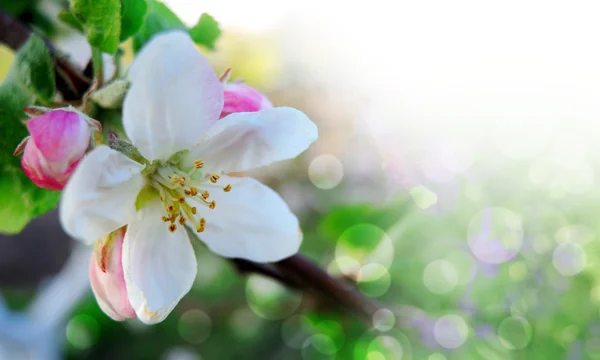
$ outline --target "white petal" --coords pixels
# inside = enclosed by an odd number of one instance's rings
[[[301,242],[298,220],[280,196],[270,188],[251,178],[238,178],[222,176],[218,183],[227,184],[232,184],[232,190],[227,193],[219,189],[210,191],[210,200],[216,200],[216,207],[212,210],[198,205],[199,214],[206,219],[205,231],[199,234],[200,239],[214,252],[222,256],[232,258],[243,258],[258,262],[274,262],[290,256],[297,252]]]
[[[186,160],[190,162],[197,159],[203,160],[208,169],[229,172],[249,170],[266,165],[276,161],[293,158],[300,154],[313,142],[318,138],[318,130],[314,123],[303,113],[293,108],[279,107],[251,113],[234,113],[220,120],[210,128],[208,133],[198,145],[192,148]]]
[[[198,51],[187,33],[179,31],[171,31],[153,37],[137,56],[132,65],[129,76],[132,85],[124,101],[123,116],[124,127],[128,136],[144,156],[150,160],[159,159],[166,159],[178,151],[188,148],[197,143],[207,128],[218,119],[223,105],[223,89],[215,73],[207,61]]]
[[[167,224],[161,220],[161,216],[166,214],[160,202],[156,201],[149,204],[136,213],[136,219],[129,224],[126,233],[123,246],[123,264],[128,296],[131,304],[140,320],[148,324],[158,323],[165,319],[183,296],[190,290],[195,278],[197,268],[195,255],[187,234],[183,227],[179,227],[174,233],[169,232]]]
[[[137,163],[118,152],[104,145],[100,145],[82,159],[63,191],[59,210],[61,223],[65,231],[71,236],[88,244],[92,244],[101,237],[126,224],[127,220],[135,211],[135,200],[143,185],[143,178],[140,172],[143,168],[142,164]]]

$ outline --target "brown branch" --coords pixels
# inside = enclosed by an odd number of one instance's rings
[[[307,258],[301,254],[297,254],[273,264],[263,264],[241,259],[232,259],[231,261],[241,273],[257,273],[271,278],[291,288],[304,291],[314,290],[335,303],[341,305],[348,310],[353,311],[362,316],[369,321],[372,319],[372,315],[381,307],[374,301],[357,292],[354,286],[344,280],[333,277]]]
[[[373,314],[381,307],[373,301],[357,291],[350,283],[342,279],[334,278],[309,259],[301,254],[297,254],[276,263],[277,268],[285,275],[290,278],[296,277],[302,279],[308,289],[314,289],[350,310],[354,311],[371,321]]]
[[[65,101],[71,101],[81,99],[81,97],[91,85],[91,80],[82,74],[79,70],[60,54],[54,46],[46,39],[44,40],[55,61],[56,89],[61,92]],[[14,19],[4,11],[0,9],[0,43],[4,44],[13,50],[18,50],[29,38],[32,32],[27,26]]]

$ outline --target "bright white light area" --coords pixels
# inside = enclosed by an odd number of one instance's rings
[[[568,129],[571,137],[582,138],[582,146],[588,146],[600,140],[600,49],[596,44],[600,23],[597,18],[600,8],[598,1],[565,1],[515,0],[502,1],[456,0],[389,1],[377,0],[355,2],[330,0],[279,1],[275,0],[219,0],[209,1],[172,0],[167,1],[180,16],[192,24],[204,10],[215,16],[225,27],[250,32],[261,31],[277,35],[286,63],[283,70],[303,68],[333,92],[349,93],[366,100],[355,108],[379,144],[385,144],[387,138],[404,147],[424,143],[425,138],[438,143],[446,138],[458,138],[464,142],[495,147],[510,158],[534,157],[544,153]]]

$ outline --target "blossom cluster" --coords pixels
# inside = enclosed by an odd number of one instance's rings
[[[15,151],[23,154],[21,161],[23,170],[36,185],[46,189],[63,191],[59,210],[62,226],[70,236],[94,247],[89,269],[91,285],[99,305],[107,315],[116,320],[136,317],[148,324],[162,321],[190,289],[196,275],[196,258],[189,233],[195,233],[210,250],[224,257],[243,258],[259,262],[278,261],[297,252],[301,242],[301,231],[296,217],[277,193],[254,179],[232,175],[298,156],[318,137],[317,127],[301,111],[285,107],[274,107],[264,95],[247,85],[218,78],[206,59],[198,52],[188,34],[180,31],[170,31],[154,36],[134,59],[126,78],[130,85],[123,102],[122,122],[128,141],[120,140],[114,146],[97,143],[95,134],[102,130],[101,124],[75,108],[38,109],[27,124],[30,134]]]

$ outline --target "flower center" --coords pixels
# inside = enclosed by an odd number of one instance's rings
[[[211,199],[209,189],[219,189],[226,192],[231,191],[232,187],[230,184],[223,186],[218,184],[220,176],[216,174],[204,174],[200,171],[204,166],[203,160],[196,160],[192,169],[188,171],[184,171],[172,164],[162,164],[148,178],[150,185],[158,191],[161,200],[164,205],[166,214],[162,216],[162,221],[166,222],[170,232],[174,232],[177,228],[177,223],[183,227],[188,220],[193,225],[197,232],[203,232],[206,224],[206,220],[198,214],[198,209],[187,202],[192,199],[196,203],[206,207],[209,211],[212,210],[217,206],[216,201]]]

